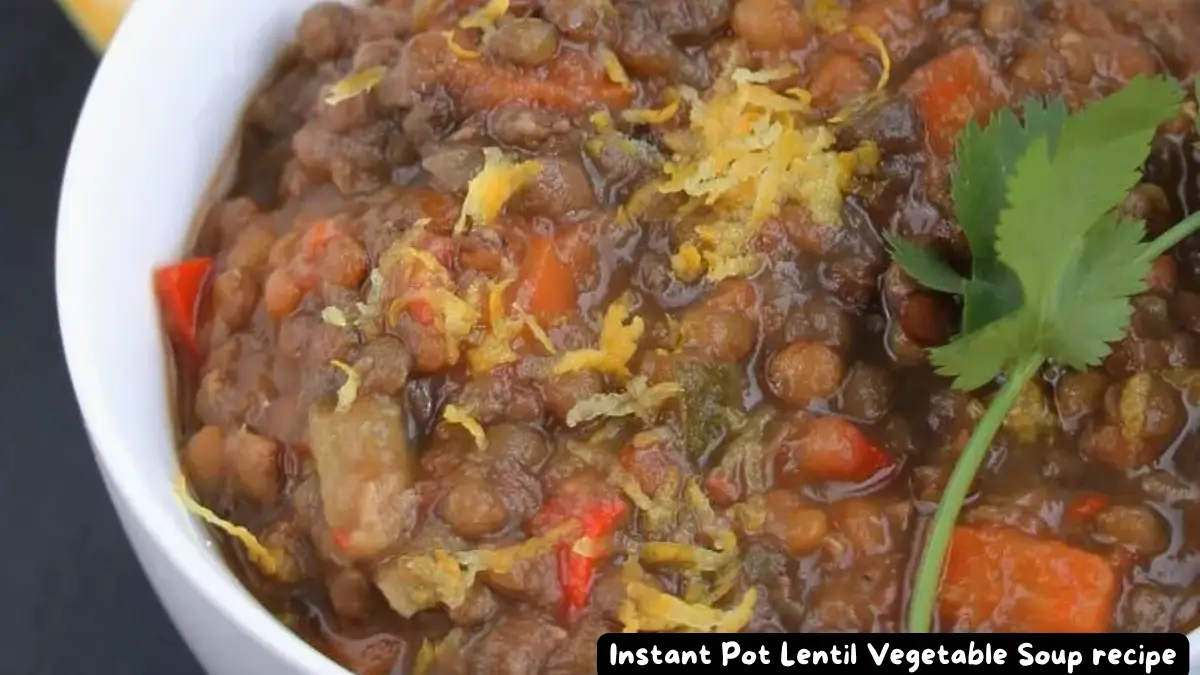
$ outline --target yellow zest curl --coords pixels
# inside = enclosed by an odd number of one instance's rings
[[[465,233],[468,229],[468,223],[487,225],[497,217],[507,201],[539,173],[543,167],[541,162],[534,160],[515,162],[508,159],[498,147],[484,148],[484,166],[476,176],[470,180],[466,197],[454,229],[456,235]]]
[[[357,397],[361,379],[360,375],[354,368],[342,361],[334,359],[329,363],[345,374],[346,378],[345,382],[341,385],[337,391],[337,402],[335,410],[340,413],[345,412],[352,406]]]
[[[467,430],[475,440],[476,445],[479,450],[487,450],[488,443],[484,429],[478,420],[468,411],[460,406],[453,404],[447,404],[443,411],[443,418],[447,423],[456,424]]]
[[[448,49],[457,57],[464,60],[474,60],[480,58],[480,52],[471,50],[461,46],[455,41],[455,35],[454,31],[445,31],[441,34],[446,38]]]
[[[186,477],[181,471],[176,477],[174,490],[185,509],[202,520],[237,540],[244,546],[250,559],[265,575],[276,576],[279,571],[279,565],[273,554],[246,528],[229,522],[219,517],[212,511],[198,502],[191,496]]]

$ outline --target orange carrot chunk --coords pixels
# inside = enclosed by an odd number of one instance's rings
[[[449,73],[449,88],[465,109],[472,111],[481,111],[505,104],[523,104],[540,106],[567,114],[578,114],[597,104],[615,109],[627,107],[632,102],[632,93],[619,84],[609,80],[600,66],[582,54],[568,51],[561,54],[546,66],[538,71],[503,67],[483,61],[459,61]]]
[[[1052,540],[1038,539],[1009,528],[960,526],[955,529],[939,596],[939,611],[946,628],[1011,632],[1104,632],[1108,630],[1112,610],[1118,589],[1118,578],[1109,563],[1101,556]]]
[[[979,46],[971,45],[958,48],[939,57],[914,72],[905,87],[911,93],[923,119],[929,148],[935,156],[945,158],[951,155],[958,137],[971,118],[984,125],[990,115],[1008,101],[1008,89],[987,55]]]
[[[534,236],[529,241],[525,256],[520,269],[517,294],[529,312],[544,326],[577,309],[578,293],[572,261],[566,259],[560,254],[554,238],[547,236]]]

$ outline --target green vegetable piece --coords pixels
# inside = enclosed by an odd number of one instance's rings
[[[934,600],[952,530],[980,462],[1024,386],[1049,358],[1076,369],[1098,364],[1123,334],[1131,314],[1128,298],[1147,289],[1145,279],[1155,258],[1200,226],[1200,214],[1193,215],[1153,242],[1143,242],[1144,225],[1120,220],[1114,210],[1136,181],[1158,125],[1175,114],[1182,100],[1182,89],[1172,80],[1138,77],[1117,93],[1069,117],[1061,103],[1026,105],[1024,125],[1009,111],[998,113],[984,131],[970,126],[960,140],[958,173],[952,179],[956,210],[972,249],[972,279],[965,282],[963,332],[948,345],[931,351],[931,360],[942,375],[955,377],[955,387],[966,391],[987,384],[1005,372],[1009,375],[971,436],[947,484],[925,546],[909,608],[908,629],[916,633],[929,631]],[[949,288],[952,280],[924,254],[899,245],[897,261],[915,278],[933,288]]]
[[[928,288],[950,294],[963,295],[971,282],[961,276],[944,261],[931,251],[890,233],[885,233],[885,237],[892,250],[892,256],[908,274]]]
[[[740,396],[735,369],[730,364],[716,363],[690,362],[679,366],[678,381],[683,393],[681,397],[684,433],[684,450],[690,457],[699,458],[724,439],[730,429],[731,421],[730,408],[738,403]]]

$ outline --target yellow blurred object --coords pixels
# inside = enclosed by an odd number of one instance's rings
[[[103,51],[112,37],[123,15],[133,0],[58,0],[66,13],[96,51]]]

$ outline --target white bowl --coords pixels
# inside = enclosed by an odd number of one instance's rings
[[[179,506],[171,490],[176,464],[165,363],[150,278],[153,267],[181,257],[197,207],[203,203],[236,135],[244,105],[294,31],[299,15],[316,0],[138,0],[129,12],[99,69],[79,120],[66,169],[59,214],[56,269],[59,316],[69,369],[102,475],[138,557],[176,626],[211,675],[346,675],[346,671],[304,643],[261,607],[232,575],[204,532]],[[1200,638],[1192,634],[1192,666],[1200,670]]]
[[[109,492],[138,557],[176,626],[211,675],[346,675],[346,671],[299,639],[259,605],[228,569],[204,532],[180,507],[171,490],[176,467],[165,361],[149,274],[155,266],[178,259],[184,251],[190,224],[236,135],[244,105],[293,33],[300,15],[313,0],[138,0],[127,15],[99,68],[80,117],[67,164],[59,211],[56,270],[59,315],[69,370],[92,444]]]

